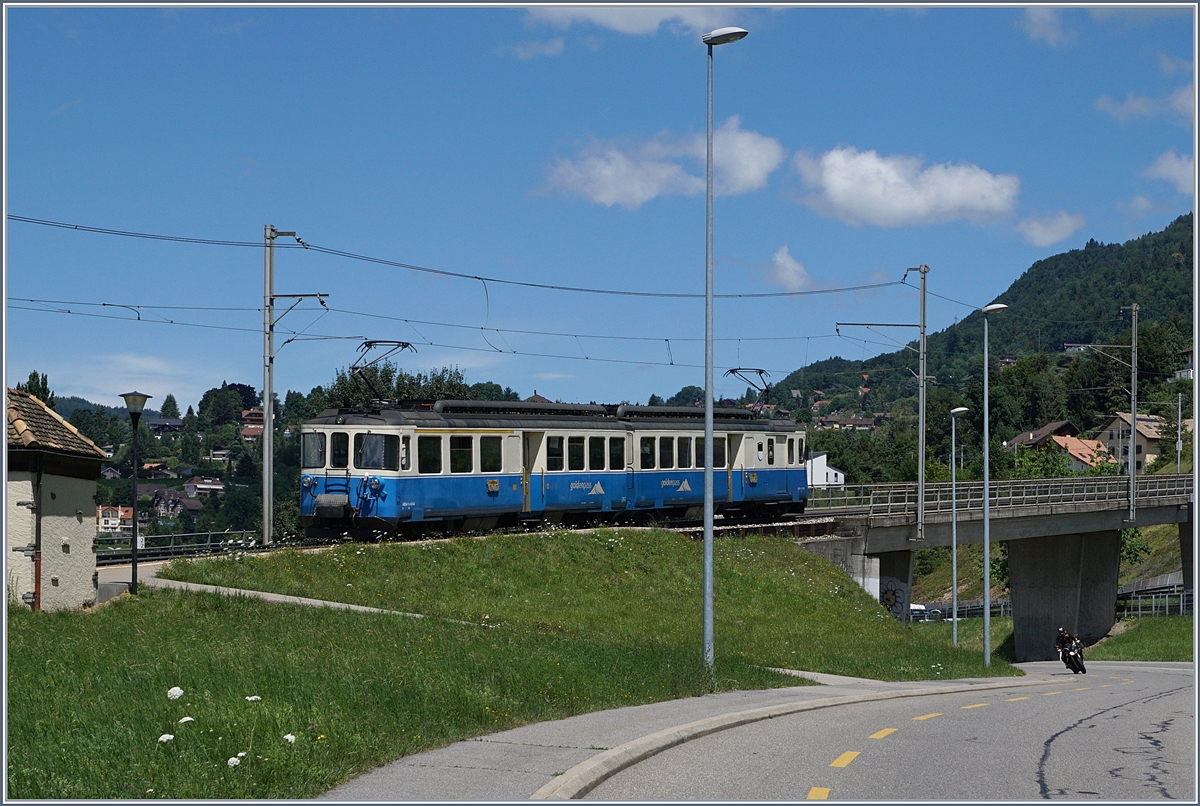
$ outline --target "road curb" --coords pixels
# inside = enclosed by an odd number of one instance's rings
[[[625,743],[589,758],[558,776],[536,791],[529,799],[579,799],[611,776],[658,753],[686,742],[724,730],[759,721],[806,711],[874,701],[985,690],[1055,684],[1059,681],[1042,680],[1010,681],[955,686],[894,690],[786,703],[720,715],[665,729]]]

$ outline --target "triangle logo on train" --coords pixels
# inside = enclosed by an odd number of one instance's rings
[[[591,490],[588,495],[603,495],[606,494],[598,480]]]
[[[684,479],[678,489],[679,492],[687,491],[691,491],[691,488],[686,479]]]

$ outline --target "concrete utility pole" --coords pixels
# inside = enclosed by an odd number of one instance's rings
[[[274,327],[278,320],[274,314],[274,300],[278,298],[296,299],[295,303],[278,318],[282,319],[303,298],[316,298],[324,305],[323,298],[328,294],[278,295],[274,294],[274,242],[277,237],[284,236],[292,237],[303,246],[304,242],[293,232],[279,232],[270,224],[264,226],[264,318],[263,329],[264,379],[263,402],[264,430],[262,439],[263,453],[263,488],[262,537],[264,545],[271,544],[273,540],[273,368],[275,354],[274,343]]]
[[[1130,361],[1131,375],[1131,420],[1129,458],[1129,474],[1130,480],[1128,521],[1131,525],[1136,522],[1136,461],[1137,409],[1138,405],[1137,390],[1138,379],[1137,374],[1138,359],[1137,354],[1137,333],[1139,306],[1136,302],[1130,306],[1122,307],[1122,310],[1128,309],[1132,311],[1131,357]]]

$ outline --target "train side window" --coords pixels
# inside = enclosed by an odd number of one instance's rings
[[[713,465],[714,469],[725,468],[725,453],[726,437],[715,437],[713,445]],[[703,469],[704,463],[704,448],[705,442],[703,437],[699,437],[695,439],[696,447],[696,466]]]
[[[625,437],[611,437],[609,440],[609,469],[614,470],[623,470],[626,466],[625,451],[626,445],[626,441]]]
[[[418,436],[418,472],[422,474],[437,474],[442,472],[442,438],[438,436]]]
[[[585,452],[584,447],[585,437],[568,437],[568,466],[569,470],[574,471],[583,470],[585,467]]]
[[[472,471],[473,461],[473,436],[450,436],[450,472],[455,473],[468,473]]]
[[[334,432],[330,438],[330,466],[333,468],[347,468],[349,459],[349,438],[348,433],[342,432]]]
[[[502,438],[498,436],[480,436],[480,471],[485,472],[500,472],[502,468]]]
[[[677,467],[681,469],[691,468],[692,464],[691,453],[692,439],[687,437],[681,437],[677,439]]]
[[[401,438],[400,469],[406,471],[411,468],[411,462],[410,458],[411,452],[411,440],[410,436],[406,435]]]
[[[659,467],[662,469],[671,469],[674,465],[674,438],[670,437],[659,437]]]
[[[552,471],[559,471],[563,470],[564,464],[564,437],[560,436],[549,436],[547,439],[547,450],[546,469]]]
[[[790,437],[787,441],[787,461],[788,465],[795,464],[795,439]]]
[[[588,450],[589,470],[605,470],[605,441],[603,437],[590,437],[588,443]]]
[[[326,441],[324,433],[312,432],[303,434],[301,442],[302,468],[324,468],[326,461]]]
[[[354,467],[361,469],[374,469],[397,470],[399,466],[399,437],[395,435],[360,433],[355,435],[354,444]]]
[[[654,450],[655,439],[652,437],[642,437],[640,443],[640,469],[654,469],[655,465]]]
[[[775,465],[775,440],[772,438],[767,438],[767,461],[768,465]]]

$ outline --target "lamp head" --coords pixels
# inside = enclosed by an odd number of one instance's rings
[[[985,316],[989,314],[1000,312],[1008,308],[1008,305],[1000,303],[993,303],[983,307],[982,311]]]
[[[713,31],[702,36],[702,41],[707,45],[712,46],[724,44],[742,39],[749,34],[747,30],[736,27],[725,27]]]
[[[950,414],[953,416],[968,412],[970,408],[964,407],[957,407],[950,410]]]
[[[146,402],[153,396],[142,393],[134,391],[134,392],[125,393],[121,395],[125,402],[128,413],[141,415]]]

